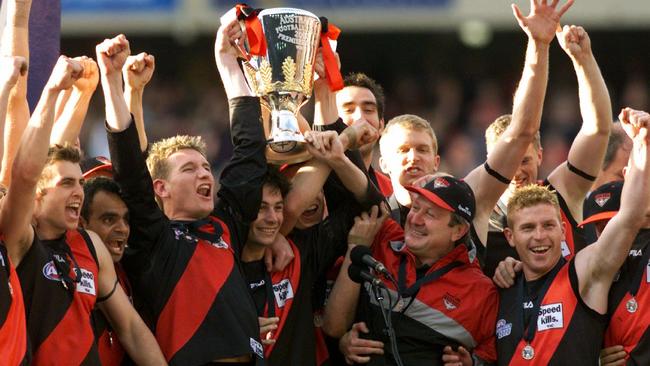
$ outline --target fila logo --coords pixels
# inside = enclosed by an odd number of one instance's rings
[[[452,295],[448,293],[446,293],[443,297],[443,302],[447,310],[453,310],[460,306],[460,300]]]
[[[562,303],[555,303],[541,306],[539,311],[537,323],[538,323],[538,331],[542,331],[552,329],[556,329],[563,328],[563,307]]]
[[[290,282],[287,278],[278,283],[273,285],[273,289],[277,305],[281,308],[285,306],[286,302],[294,297],[294,293]]]
[[[444,178],[440,177],[434,180],[434,188],[445,188],[450,186],[449,182]]]
[[[0,265],[4,267],[6,267],[6,265],[4,257],[1,252],[0,254]]]
[[[649,283],[650,283],[650,261],[649,261],[646,267],[646,282]]]
[[[523,308],[526,309],[532,309],[533,307],[533,302],[531,301],[527,301],[529,302],[524,302],[523,304]]]
[[[595,201],[598,206],[603,207],[611,197],[611,193],[599,193],[601,194],[597,194],[594,198]]]
[[[640,249],[631,249],[629,253],[629,256],[635,257],[644,255],[643,254],[643,251]]]

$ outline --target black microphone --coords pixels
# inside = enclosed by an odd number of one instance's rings
[[[377,272],[389,277],[390,275],[384,264],[378,261],[372,257],[371,250],[367,247],[357,245],[351,250],[350,256],[352,263],[361,266],[366,266],[371,268]]]
[[[366,271],[361,267],[353,264],[348,267],[348,274],[351,280],[354,282],[362,284],[364,282],[368,282],[375,286],[383,287],[384,288],[386,287],[381,280],[373,276],[367,271]]]

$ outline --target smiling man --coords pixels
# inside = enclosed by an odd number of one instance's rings
[[[85,199],[81,211],[80,226],[96,233],[102,240],[111,256],[119,283],[127,296],[131,299],[131,288],[126,274],[120,262],[124,253],[130,230],[129,224],[128,209],[121,196],[119,186],[111,179],[99,175],[86,181],[83,186]],[[124,350],[108,321],[100,311],[94,311],[93,316],[95,323],[95,331],[100,359],[103,365],[120,365],[124,358]],[[103,172],[111,172],[109,164],[107,169],[105,166]],[[90,176],[85,172],[84,177]]]
[[[609,222],[596,242],[577,253],[572,260],[566,261],[562,255],[561,243],[568,228],[562,222],[557,195],[547,188],[533,184],[517,189],[508,202],[508,227],[503,231],[510,245],[515,248],[523,263],[523,273],[516,278],[515,286],[502,290],[496,332],[499,365],[543,364],[548,365],[597,365],[606,325],[606,314],[608,307],[608,293],[618,270],[627,257],[634,238],[645,222],[650,201],[650,150],[648,146],[650,119],[646,113],[625,109],[620,118],[627,132],[633,139],[633,147],[621,198],[620,210]]]

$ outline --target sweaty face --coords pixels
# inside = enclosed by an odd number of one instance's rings
[[[213,191],[214,187],[214,180],[209,163],[203,155],[194,149],[183,149],[173,154],[167,159],[170,169],[168,177],[164,181],[163,199],[165,214],[171,219],[180,219],[193,220],[203,218],[210,214],[214,207]]]
[[[417,194],[412,194],[412,206],[408,214],[404,230],[404,239],[406,245],[412,253],[422,260],[429,258],[436,258],[437,253],[438,254],[454,247],[454,241],[460,239],[457,232],[458,228],[448,226],[451,218],[451,212],[438,206]]]
[[[116,194],[104,191],[100,191],[96,193],[90,206],[90,214],[85,226],[85,228],[96,232],[102,240],[111,254],[113,261],[117,262],[122,258],[130,231],[128,219],[128,209],[123,200]]]
[[[337,108],[340,116],[345,124],[349,126],[362,121],[366,121],[380,132],[383,128],[383,121],[379,116],[376,98],[369,89],[356,86],[348,86],[337,92],[336,96]],[[367,144],[361,148],[362,153],[367,150],[372,151],[374,144]]]
[[[305,229],[315,225],[319,223],[323,220],[325,205],[324,194],[322,190],[321,191],[304,212],[299,217],[296,224],[296,228],[301,229]]]
[[[79,164],[66,161],[60,161],[54,163],[46,168],[50,177],[41,192],[37,197],[35,215],[37,221],[37,225],[43,239],[51,239],[63,234],[67,230],[73,230],[77,228],[79,223],[80,212],[84,197],[82,185],[84,181]]]
[[[389,175],[394,187],[397,183],[402,186],[408,186],[412,185],[414,181],[423,176],[428,174],[432,174],[437,171],[439,163],[439,157],[436,153],[437,149],[434,145],[432,137],[428,133],[418,130],[407,129],[400,126],[395,126],[382,136],[380,162],[382,169]]]
[[[265,246],[269,246],[273,243],[283,221],[283,216],[284,202],[281,193],[277,188],[264,185],[262,201],[257,218],[250,226],[247,245]]]
[[[515,174],[515,178],[511,181],[510,188],[513,190],[520,187],[536,183],[539,167],[541,164],[541,152],[536,150],[533,144],[531,142]]]
[[[561,257],[561,242],[564,238],[564,227],[561,221],[558,210],[550,204],[540,204],[524,208],[508,213],[512,226],[507,228],[504,232],[511,246],[515,248],[523,264],[524,271],[527,280],[534,280],[549,272]]]

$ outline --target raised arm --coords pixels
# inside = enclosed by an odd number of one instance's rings
[[[589,37],[587,33],[582,27],[572,26],[564,26],[563,30],[558,35],[558,41],[573,63],[578,82],[580,107],[583,122],[580,130],[573,142],[569,152],[567,162],[559,166],[549,175],[548,180],[562,196],[567,203],[573,217],[579,221],[582,217],[582,207],[585,196],[590,189],[594,179],[587,179],[588,176],[596,177],[602,165],[606,150],[612,123],[612,114],[610,97],[604,80],[592,51]],[[570,169],[569,164],[573,166],[574,170]]]
[[[525,18],[516,4],[512,6],[515,18],[528,37],[524,69],[514,98],[511,123],[488,154],[487,163],[497,174],[489,174],[485,166],[480,166],[473,170],[465,179],[475,193],[477,205],[474,226],[482,243],[486,244],[489,216],[499,198],[507,188],[509,182],[515,174],[527,150],[539,129],[548,78],[549,47],[553,39],[561,17],[572,6],[573,0],[569,0],[559,8],[557,0],[550,3],[531,0],[530,14]],[[499,180],[495,175],[504,178]]]
[[[62,55],[56,64],[24,133],[13,164],[12,177],[8,192],[1,209],[0,220],[0,229],[3,233],[5,242],[13,263],[17,266],[31,246],[33,235],[33,231],[30,226],[34,204],[37,184],[43,169],[46,163],[50,136],[53,124],[57,97],[61,91],[70,88],[76,79],[78,79],[83,71],[81,64]]]
[[[59,116],[57,116],[50,140],[50,144],[62,144],[67,143],[73,146],[77,144],[79,134],[85,119],[91,99],[96,89],[99,79],[98,67],[95,61],[85,56],[74,58],[74,60],[82,64],[84,70],[83,74],[74,84],[69,96],[62,107],[64,107]]]
[[[361,285],[351,280],[348,274],[348,269],[351,264],[350,253],[352,249],[358,245],[369,247],[373,244],[375,237],[379,231],[384,229],[384,221],[389,216],[385,214],[380,216],[380,210],[378,206],[374,206],[369,213],[363,212],[359,217],[355,218],[353,227],[350,230],[348,237],[348,250],[346,254],[338,276],[330,294],[325,308],[325,312],[323,320],[323,331],[330,336],[335,338],[339,338],[344,335],[353,323],[356,311]],[[379,240],[376,245],[387,245],[387,243],[383,243]]]
[[[152,78],[155,68],[155,60],[154,56],[143,52],[135,56],[129,56],[124,65],[122,71],[125,84],[125,89],[124,96],[129,109],[134,118],[139,138],[141,151],[146,151],[148,143],[146,133],[144,121],[143,102],[143,95],[145,87]]]
[[[106,122],[110,131],[115,132],[124,131],[130,125],[132,120],[124,95],[121,72],[127,58],[130,54],[130,46],[128,41],[124,35],[120,34],[112,39],[106,39],[96,47],[97,60],[100,70],[100,76],[104,97],[106,113]]]
[[[30,113],[27,98],[27,72],[20,76],[16,85],[10,94],[5,124],[2,168],[0,172],[0,182],[8,188],[11,177],[11,171],[21,138],[30,117]],[[31,0],[7,0],[6,4],[7,14],[6,22],[3,32],[0,50],[3,55],[18,56],[23,57],[28,65],[29,63],[28,29],[31,6]]]
[[[24,58],[20,56],[0,56],[0,119],[0,145],[0,161],[2,161],[3,146],[4,142],[1,138],[4,134],[5,121],[4,119],[7,113],[9,97],[20,76],[25,74],[27,71],[27,64]],[[3,191],[1,195],[5,195]]]
[[[650,150],[649,146],[650,136],[650,113],[624,108],[619,117],[624,128],[633,140],[633,144],[622,193],[620,209],[616,215],[609,221],[596,243],[588,246],[577,254],[575,258],[575,266],[580,286],[580,294],[587,305],[604,315],[607,309],[607,295],[612,282],[618,270],[628,256],[631,245],[640,228],[648,222],[650,202]]]

